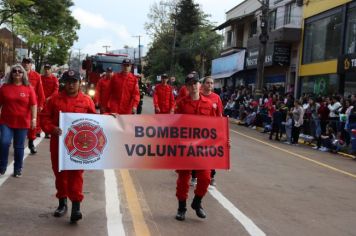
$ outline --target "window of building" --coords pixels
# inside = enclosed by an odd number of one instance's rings
[[[347,15],[346,29],[345,48],[344,50],[345,54],[355,53],[356,51],[356,7],[349,9]]]
[[[304,45],[303,52],[303,63],[309,63],[328,60],[336,59],[340,53],[342,42],[342,24],[343,24],[341,7],[318,15],[314,17],[310,18],[305,21]]]
[[[339,91],[339,82],[338,75],[334,74],[330,74],[326,75],[310,76],[302,77],[301,80],[301,94],[308,93],[306,94],[323,95],[337,94]]]
[[[290,4],[286,4],[285,7],[284,22],[285,25],[288,24],[292,23],[291,22],[291,17],[292,7],[292,3],[288,3]]]
[[[227,32],[227,43],[226,41],[227,45],[225,46],[230,47],[232,44],[233,36],[233,32],[231,30]]]
[[[276,15],[277,11],[275,10],[273,11],[271,11],[269,15],[269,27],[270,31],[274,30],[276,27]]]
[[[257,20],[253,20],[255,21],[251,22],[250,27],[250,32],[249,37],[252,37],[257,34]]]

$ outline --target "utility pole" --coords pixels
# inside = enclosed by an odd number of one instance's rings
[[[259,1],[262,5],[261,26],[260,24],[261,29],[261,33],[259,37],[260,44],[259,45],[259,52],[257,62],[257,72],[256,81],[255,96],[256,98],[260,98],[264,95],[262,93],[264,78],[264,67],[266,52],[266,48],[269,37],[268,34],[268,26],[269,4],[269,0],[259,0]]]
[[[78,71],[80,74],[81,66],[81,48],[77,48],[76,50],[78,50]]]
[[[140,44],[141,38],[142,36],[140,35],[136,35],[138,36],[132,36],[139,39],[138,49],[139,59],[138,73],[141,73],[142,72],[141,57],[141,42]]]
[[[103,48],[105,48],[105,52],[108,53],[108,48],[112,47],[108,45],[104,45]]]

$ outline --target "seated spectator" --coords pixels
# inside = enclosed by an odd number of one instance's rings
[[[337,141],[335,132],[331,126],[328,126],[326,130],[326,133],[322,135],[321,136],[322,147],[318,150],[325,152],[329,151],[334,152],[336,152],[338,148],[338,139]]]
[[[228,117],[235,117],[233,116],[235,112],[234,113],[235,102],[231,99],[230,98],[224,108],[224,115]]]

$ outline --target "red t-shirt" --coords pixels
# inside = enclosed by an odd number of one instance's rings
[[[205,95],[201,93],[201,95],[209,99],[213,104],[213,106],[216,116],[221,117],[223,113],[223,107],[222,102],[220,98],[220,96],[213,92],[208,95]]]
[[[30,128],[31,114],[31,106],[36,105],[37,103],[36,95],[32,86],[19,85],[11,84],[4,84],[0,89],[0,105],[1,107],[0,124],[4,124],[11,128]]]

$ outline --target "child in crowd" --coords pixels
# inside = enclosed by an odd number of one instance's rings
[[[287,139],[285,143],[287,144],[291,144],[292,138],[292,128],[294,124],[293,123],[293,113],[291,112],[290,111],[287,115],[286,121],[281,123],[285,126],[285,130]]]
[[[338,139],[337,141],[335,132],[332,127],[328,125],[326,129],[326,131],[325,135],[321,135],[322,143],[322,147],[318,150],[325,152],[330,151],[335,152],[333,151],[337,151],[338,143]]]
[[[283,120],[283,114],[281,108],[279,108],[273,112],[272,115],[272,129],[270,133],[269,139],[271,140],[274,133],[275,133],[275,140],[280,142],[279,135],[281,124]]]

